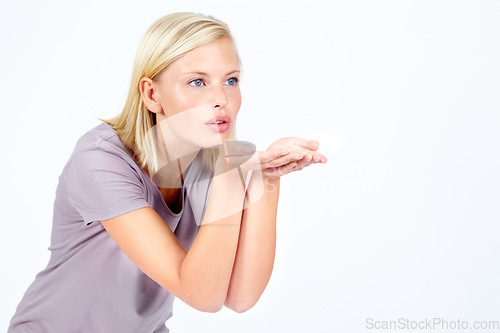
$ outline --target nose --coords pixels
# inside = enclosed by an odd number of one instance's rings
[[[212,91],[212,105],[214,109],[224,109],[226,106],[228,102],[226,93],[223,87],[215,86]]]

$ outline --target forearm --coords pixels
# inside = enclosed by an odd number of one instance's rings
[[[254,171],[248,187],[248,196],[251,202],[250,206],[243,210],[239,239],[236,256],[225,305],[238,312],[242,312],[252,307],[260,297],[268,283],[273,269],[276,244],[276,221],[280,182],[280,178],[271,178],[263,176],[261,172]]]
[[[203,220],[195,240],[183,261],[180,273],[180,280],[183,286],[189,291],[190,303],[197,303],[201,305],[197,308],[207,308],[211,311],[216,311],[221,308],[224,303],[234,263],[240,230],[244,195],[244,188],[237,169],[233,169],[214,178]]]

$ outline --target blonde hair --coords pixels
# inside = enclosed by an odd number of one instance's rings
[[[242,67],[241,61],[237,52],[235,42],[227,24],[211,16],[188,12],[179,12],[166,15],[155,21],[147,30],[138,47],[133,66],[131,82],[127,98],[121,113],[108,120],[97,118],[112,127],[117,133],[124,146],[131,151],[137,164],[143,169],[147,164],[149,169],[155,172],[160,168],[159,161],[159,154],[156,139],[151,133],[153,128],[156,124],[156,114],[149,111],[143,102],[139,89],[139,82],[142,77],[147,77],[153,79],[185,54],[200,46],[213,42],[223,37],[227,37],[232,41],[240,67]],[[219,150],[211,148],[202,148],[202,161],[205,166],[213,171]],[[235,139],[235,130],[231,133],[231,138]]]

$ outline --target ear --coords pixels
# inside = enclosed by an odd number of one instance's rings
[[[142,99],[148,110],[155,113],[159,113],[163,111],[158,97],[158,87],[157,83],[153,82],[153,80],[147,77],[142,77],[139,82],[139,90],[141,94]]]

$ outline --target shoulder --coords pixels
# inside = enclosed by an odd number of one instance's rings
[[[67,162],[62,173],[63,177],[80,178],[86,175],[98,173],[108,176],[119,174],[123,177],[127,177],[136,181],[143,182],[143,172],[135,161],[131,152],[123,145],[114,129],[106,123],[103,122],[86,132],[79,138],[72,153]]]
[[[79,140],[60,177],[60,196],[65,197],[69,204],[75,208],[87,225],[93,222],[107,219],[142,207],[149,206],[148,197],[148,189],[144,178],[145,174],[127,152],[110,126],[106,124],[107,128],[102,124],[84,134]]]
[[[83,134],[78,140],[72,153],[72,156],[81,151],[87,150],[98,149],[119,155],[123,155],[132,157],[132,153],[126,149],[115,130],[111,126],[104,122],[102,122]]]

